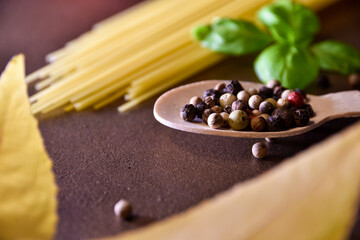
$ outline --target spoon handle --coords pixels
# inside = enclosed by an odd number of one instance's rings
[[[360,117],[360,91],[354,90],[352,91],[346,91],[334,93],[323,95],[319,97],[319,105],[321,102],[321,109],[323,109],[327,116],[325,117],[329,120],[332,119],[348,117]]]

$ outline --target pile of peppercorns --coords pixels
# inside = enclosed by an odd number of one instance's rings
[[[280,131],[299,126],[304,126],[308,124],[310,118],[315,116],[311,105],[307,104],[307,97],[305,92],[299,89],[292,90],[282,87],[279,81],[275,80],[271,80],[264,86],[259,89],[251,88],[244,90],[239,81],[233,80],[227,83],[219,83],[213,89],[209,89],[205,91],[202,98],[195,96],[190,99],[189,104],[185,104],[180,111],[181,118],[190,122],[197,118],[201,119],[211,127],[215,129],[223,127],[235,130],[272,131]]]

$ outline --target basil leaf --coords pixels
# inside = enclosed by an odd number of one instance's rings
[[[302,5],[297,3],[293,3],[290,1],[280,1],[273,4],[265,6],[259,11],[257,15],[259,19],[269,30],[272,36],[276,41],[308,45],[311,41],[314,34],[318,31],[319,27],[319,21],[315,13],[309,9]]]
[[[359,54],[357,50],[351,46],[341,42],[331,40],[323,41],[312,46],[312,50],[318,60],[321,69],[325,70],[338,72],[344,74],[350,74],[356,72],[356,70],[360,68],[360,59]]]
[[[230,19],[228,18],[218,18],[210,25],[206,25],[195,27],[192,32],[193,37],[197,40],[201,41],[201,45],[214,51],[234,55],[240,55],[258,51],[264,48],[272,41],[269,35],[268,35],[263,32],[252,23],[247,21]]]
[[[303,89],[317,77],[319,69],[316,57],[312,55],[310,51],[306,48],[285,44],[278,43],[267,48],[258,56],[255,62],[255,70],[258,77],[265,83],[273,79],[278,79],[285,87],[294,89],[295,88]]]

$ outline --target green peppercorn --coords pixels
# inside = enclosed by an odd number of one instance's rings
[[[185,121],[189,121],[189,122],[193,121],[196,116],[196,109],[194,105],[190,104],[185,104],[182,108],[180,112],[180,114],[181,118],[185,120]]]
[[[225,106],[230,105],[230,107],[232,103],[237,100],[236,96],[234,94],[228,93],[224,93],[226,94],[221,95],[220,100],[220,106],[224,108]]]
[[[245,111],[239,110],[235,110],[234,112],[233,110],[229,116],[229,123],[230,127],[234,130],[240,130],[244,129],[248,126],[249,122],[249,120],[248,116]]]
[[[252,130],[256,131],[257,132],[263,131],[266,127],[267,123],[265,119],[262,117],[260,116],[256,116],[252,118],[250,123]]]

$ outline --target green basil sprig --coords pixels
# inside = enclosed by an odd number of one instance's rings
[[[212,49],[214,51],[232,55],[240,55],[258,51],[270,44],[272,40],[269,35],[268,35],[263,32],[251,22],[240,20],[235,20],[227,18],[218,18],[210,25],[205,25],[199,26],[193,29],[192,35],[196,40],[200,41],[203,47]]]
[[[233,55],[241,55],[262,50],[264,49],[256,59],[254,65],[255,71],[260,80],[266,83],[273,79],[278,79],[286,88],[304,88],[312,82],[316,77],[320,69],[338,72],[344,74],[349,74],[353,73],[360,68],[360,58],[356,49],[346,44],[335,41],[325,41],[309,47],[315,33],[319,30],[319,22],[316,14],[303,5],[286,0],[281,0],[264,7],[258,12],[257,16],[267,29],[271,36],[261,30],[252,23],[242,20],[238,20],[226,18],[217,18],[212,24],[195,27],[192,32],[193,38],[201,42],[202,46],[213,51]],[[274,45],[268,46],[268,45],[275,40]]]
[[[356,49],[351,46],[337,41],[329,40],[325,41],[313,45],[311,49],[317,58],[321,68],[325,70],[338,72],[344,74],[349,74],[353,73],[360,68],[360,58],[358,53]]]
[[[296,44],[309,44],[311,41],[313,36],[319,29],[319,21],[315,13],[302,5],[297,3],[293,3],[289,1],[280,1],[273,4],[264,7],[258,12],[257,16],[261,22],[265,25],[273,37],[276,41],[281,42]]]
[[[255,71],[260,79],[281,79],[282,85],[293,89],[298,88],[303,89],[317,76],[319,69],[317,60],[307,48],[287,44],[277,43],[267,48],[259,54],[255,62]]]

